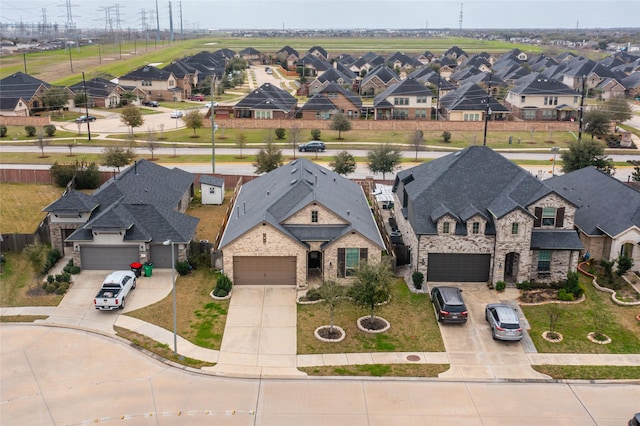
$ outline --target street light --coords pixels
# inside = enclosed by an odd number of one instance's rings
[[[171,245],[171,256],[172,262],[171,267],[172,275],[172,282],[173,304],[173,324],[174,346],[174,356],[177,356],[177,328],[176,305],[176,296],[175,273],[175,255],[174,242],[169,239],[162,243],[166,246]]]

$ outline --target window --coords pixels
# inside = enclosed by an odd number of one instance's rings
[[[448,222],[444,222],[443,225],[443,229],[442,227],[443,234],[449,234],[450,232],[450,223]]]
[[[427,96],[417,96],[416,101],[418,103],[427,103]]]
[[[311,213],[311,222],[313,223],[317,223],[318,221],[318,212],[317,210],[313,210]]]
[[[549,272],[550,270],[551,256],[551,251],[549,250],[540,250],[538,253],[538,261],[537,270],[540,272]]]
[[[546,110],[542,110],[542,119],[555,119],[556,114],[555,111],[556,110],[550,109]]]
[[[574,96],[573,98],[573,102],[574,104],[578,102],[578,96]]]
[[[553,97],[553,105],[558,105],[558,97],[556,96],[557,97]]]
[[[535,120],[536,118],[536,109],[524,109],[523,112],[523,119],[528,120]]]
[[[542,213],[542,226],[555,226],[556,212],[556,208],[554,207],[544,207]]]
[[[409,98],[394,98],[394,105],[409,105]]]
[[[512,229],[511,231],[512,235],[517,235],[519,232],[519,223],[515,222],[517,223],[512,223]]]
[[[521,103],[524,103],[526,100],[526,96],[521,96]]]
[[[327,99],[336,99],[338,98],[338,94],[336,93],[328,93],[327,97],[329,98]]]
[[[338,248],[337,269],[337,276],[342,278],[347,277],[354,276],[359,266],[360,260],[366,260],[368,256],[368,248]]]
[[[544,105],[548,105],[549,104],[548,99],[549,98],[545,96],[544,99]]]
[[[466,121],[479,121],[480,119],[480,114],[476,113],[477,114],[471,114],[465,113],[463,116],[463,120]]]
[[[475,234],[479,234],[480,223],[478,222],[473,222],[472,225],[472,233]]]
[[[209,192],[210,194],[214,194],[215,192],[215,187],[209,187]]]

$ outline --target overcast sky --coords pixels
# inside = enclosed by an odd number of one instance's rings
[[[561,0],[557,1],[537,0],[439,0],[435,1],[423,0],[226,0],[158,0],[160,28],[169,28],[169,2],[172,6],[174,29],[179,30],[181,8],[183,28],[188,29],[196,28],[225,29],[237,28],[250,29],[284,29],[409,28],[458,28],[462,3],[462,29],[485,28],[593,28],[640,27],[640,0]],[[155,16],[156,0],[129,0],[125,1],[107,0],[0,0],[0,19],[2,23],[41,23],[46,12],[47,22],[63,25],[67,20],[67,4],[69,4],[73,20],[78,28],[105,28],[108,8],[114,29],[119,14],[121,29],[142,28],[142,10],[148,18]]]

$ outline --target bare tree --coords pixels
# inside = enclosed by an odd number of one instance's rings
[[[240,157],[238,158],[244,158],[243,155],[243,149],[246,145],[247,137],[245,133],[240,131],[237,135],[236,140],[236,144],[237,146],[240,150]]]
[[[147,142],[146,146],[147,148],[150,152],[152,157],[151,156],[151,161],[155,161],[154,153],[155,151],[159,146],[158,142],[155,139],[155,135],[153,132],[149,132],[147,138]]]
[[[73,149],[76,145],[76,141],[75,140],[72,142],[67,144],[67,146],[69,150],[69,157],[72,157],[73,155],[72,151]]]
[[[43,133],[40,131],[37,136],[36,141],[35,139],[34,144],[40,148],[41,152],[41,157],[39,158],[46,158],[44,151],[44,148],[50,144],[51,140],[47,138],[45,138]]]
[[[177,151],[178,143],[174,142],[172,145],[173,149],[173,158],[176,158],[177,156]]]
[[[415,151],[415,159],[418,160],[418,152],[422,147],[424,143],[424,135],[422,130],[416,130],[410,137],[410,142],[413,147]]]
[[[290,129],[289,131],[288,140],[292,147],[293,153],[293,157],[295,160],[296,156],[297,146],[301,140],[301,130],[299,126],[295,125],[293,125]]]

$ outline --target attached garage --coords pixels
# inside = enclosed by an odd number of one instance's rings
[[[82,269],[87,270],[124,270],[129,269],[131,263],[139,261],[139,256],[138,245],[118,246],[106,246],[80,245],[81,265]]]
[[[171,245],[150,245],[150,260],[155,268],[171,268],[172,264]],[[178,258],[178,245],[174,244],[174,258],[177,262]]]
[[[233,279],[234,285],[296,285],[296,268],[297,264],[295,256],[233,256]]]
[[[440,253],[432,253],[428,255],[427,281],[440,282],[485,282],[489,280],[491,258],[491,254],[462,254]]]

